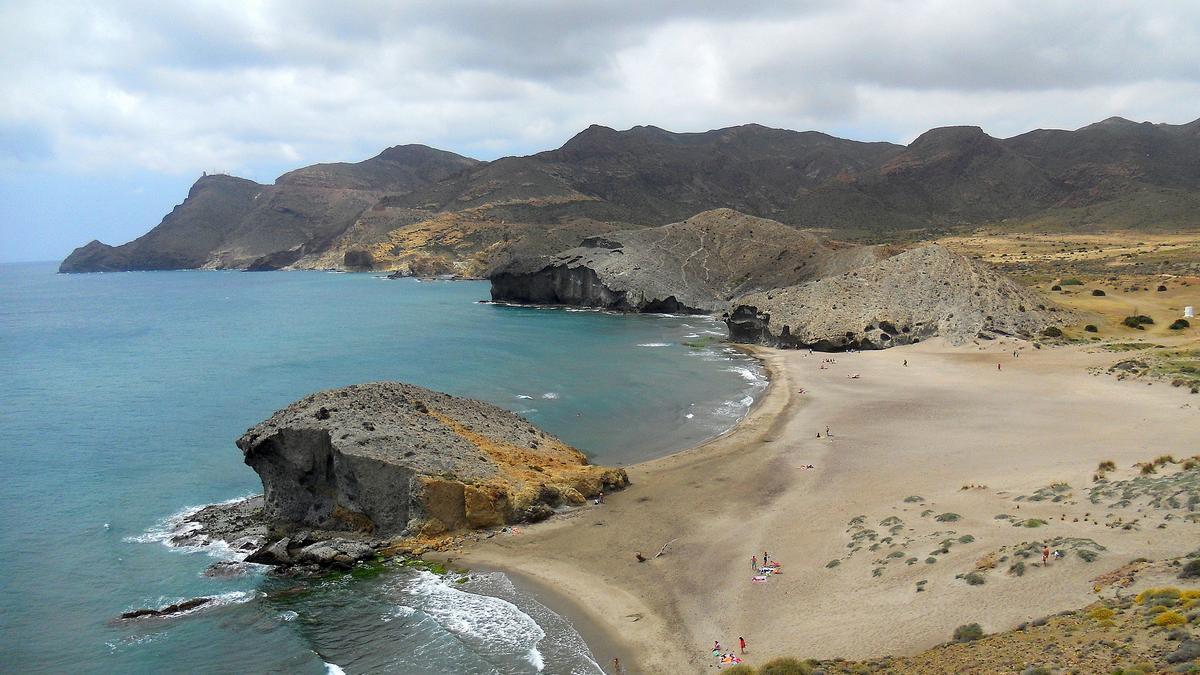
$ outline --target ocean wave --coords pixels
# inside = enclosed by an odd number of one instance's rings
[[[345,671],[340,667],[332,663],[324,662],[326,669],[326,675],[345,675]]]
[[[541,398],[551,400],[559,398],[559,394],[555,392],[547,392],[542,394]]]
[[[484,656],[504,656],[525,658],[540,671],[544,667],[538,644],[547,634],[535,620],[512,603],[500,598],[472,593],[453,588],[436,575],[422,571],[408,583],[405,592],[418,598],[419,608],[443,628],[471,646],[472,650]]]
[[[650,343],[640,343],[636,346],[641,347],[666,347],[670,346],[670,343],[656,342]]]
[[[220,502],[187,507],[158,522],[141,534],[124,537],[122,541],[126,543],[159,543],[174,550],[189,552],[202,552],[214,557],[232,560],[243,560],[250,552],[234,550],[226,541],[219,539],[211,539],[201,533],[195,536],[202,544],[175,544],[172,540],[176,538],[196,534],[202,525],[189,519],[193,516],[209,506],[226,506],[246,500],[255,495],[245,495]]]
[[[756,382],[763,379],[762,375],[751,368],[739,366],[735,366],[726,369],[726,372],[731,372],[739,375],[744,379],[751,382]]]
[[[385,623],[398,618],[407,618],[413,615],[418,611],[415,608],[404,605],[398,605],[381,617]]]
[[[532,396],[521,394],[517,394],[516,397],[518,399],[524,399],[528,400],[533,398]]]

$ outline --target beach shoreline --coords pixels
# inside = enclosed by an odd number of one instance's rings
[[[453,551],[455,563],[532,577],[563,600],[561,612],[619,654],[593,653],[606,668],[617,655],[628,673],[712,668],[707,652],[716,638],[727,648],[745,635],[753,664],[775,655],[858,658],[913,653],[945,641],[956,625],[978,621],[990,632],[1088,602],[1094,593],[1089,578],[1142,556],[1161,559],[1185,553],[1183,540],[1200,535],[1200,524],[1177,518],[1164,528],[1118,528],[1112,518],[1150,518],[1116,510],[1100,523],[1089,512],[1098,508],[1073,490],[1086,489],[1098,462],[1113,459],[1122,470],[1160,454],[1191,455],[1198,412],[1185,391],[1089,374],[1113,356],[1081,345],[1040,348],[1015,339],[954,346],[936,340],[883,351],[829,354],[750,347],[770,373],[770,385],[743,420],[721,436],[670,455],[626,467],[632,484],[599,507],[591,506]],[[989,555],[998,556],[1027,540],[1053,536],[1067,542],[1094,542],[1102,553],[1095,563],[1073,557],[1046,573],[1036,567],[1023,577],[991,569],[986,586],[968,585],[961,577]],[[749,584],[749,558],[768,548],[787,573],[764,584]],[[1022,501],[1051,484],[1074,486],[1067,501]],[[894,538],[875,533],[876,523],[902,523]],[[870,529],[871,550],[850,535]],[[1012,526],[1029,518],[1043,522],[1039,530]]]

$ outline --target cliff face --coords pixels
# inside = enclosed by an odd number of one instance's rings
[[[771,220],[749,216],[727,208],[697,214],[685,221],[655,228],[617,232],[586,238],[581,245],[553,256],[520,258],[492,274],[492,300],[521,303],[578,305],[636,312],[707,313],[718,309],[731,299],[747,292],[789,285],[850,269],[876,260],[883,255],[878,247],[835,247],[813,236]]]
[[[1049,300],[980,263],[934,245],[914,249],[846,273],[795,286],[746,295],[731,305],[725,317],[733,341],[791,348],[805,347],[825,351],[885,348],[939,336],[952,343],[1009,335],[1029,338],[1052,326],[1058,327],[1078,321],[1072,313],[1055,307]]]
[[[580,504],[598,492],[619,489],[628,483],[624,470],[590,466],[582,453],[534,427],[519,416],[491,405],[394,382],[378,382],[323,391],[296,402],[249,430],[237,442],[247,463],[259,474],[264,486],[264,513],[270,521],[281,525],[364,532],[382,536],[406,533],[432,535],[448,531],[543,519],[562,504]]]

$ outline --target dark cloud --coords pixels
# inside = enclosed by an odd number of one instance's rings
[[[907,140],[933,125],[974,122],[1001,136],[1040,126],[1077,126],[1115,114],[1177,123],[1195,118],[1200,85],[1200,5],[1190,2],[1129,3],[1116,1],[1019,3],[994,0],[890,2],[597,2],[330,2],[314,0],[212,3],[110,2],[91,6],[27,1],[0,5],[0,52],[9,66],[0,77],[0,128],[16,130],[5,135],[4,166],[137,167],[163,171],[220,167],[232,170],[366,156],[391,143],[422,142],[485,157],[554,146],[593,121],[621,127],[647,123],[678,130],[697,130],[753,121],[790,128],[814,128],[871,139]]]

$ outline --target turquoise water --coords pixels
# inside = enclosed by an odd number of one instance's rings
[[[367,580],[338,579],[304,588],[259,574],[220,580],[200,576],[205,567],[225,554],[219,547],[189,552],[161,545],[162,536],[184,509],[250,494],[261,488],[255,474],[243,464],[232,440],[276,409],[316,389],[392,378],[503,405],[591,454],[598,463],[630,463],[688,446],[728,429],[765,384],[757,364],[716,344],[687,347],[725,334],[721,324],[699,317],[615,316],[597,312],[503,307],[477,302],[489,296],[487,283],[392,281],[365,274],[192,272],[56,275],[52,264],[0,265],[0,465],[5,469],[0,494],[0,670],[95,671],[337,672],[378,672],[597,672],[570,625],[491,574],[457,585],[402,571]],[[221,606],[176,619],[114,622],[119,612],[202,596],[221,596]]]

